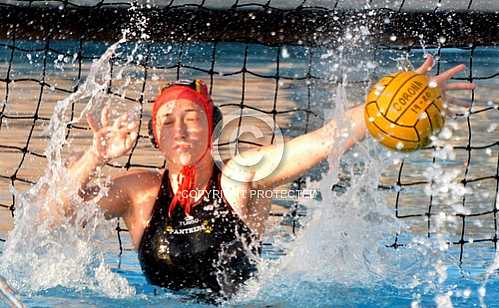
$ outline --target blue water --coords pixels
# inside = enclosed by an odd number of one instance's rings
[[[255,296],[250,299],[221,303],[227,305],[242,305],[276,307],[327,307],[409,307],[419,293],[419,303],[424,307],[435,306],[435,296],[447,292],[452,292],[451,299],[454,307],[465,307],[476,306],[480,304],[477,291],[480,286],[479,279],[480,275],[483,271],[483,267],[462,269],[456,266],[450,266],[448,270],[448,278],[444,285],[432,290],[426,285],[410,288],[403,288],[384,283],[377,283],[372,286],[354,286],[328,281],[316,281],[303,279],[298,276],[287,275],[283,278],[277,278],[269,285]],[[147,283],[138,265],[135,252],[126,251],[121,259],[121,268],[114,266],[113,271],[125,277],[136,290],[136,295],[128,298],[116,299],[105,297],[101,294],[88,291],[78,291],[61,288],[50,289],[27,296],[23,295],[21,299],[26,305],[40,307],[48,307],[68,305],[73,306],[95,305],[100,307],[147,306],[155,307],[176,306],[181,305],[187,307],[208,307],[213,305],[200,302],[199,298],[191,294],[161,290]],[[499,306],[496,302],[499,297],[499,280],[494,276],[486,285],[487,292],[484,298],[485,304],[490,307]],[[108,260],[110,264],[115,264],[119,259],[115,256],[109,256]],[[468,298],[462,294],[466,289],[471,289],[471,294]],[[478,255],[484,251],[467,251],[472,255]],[[485,261],[491,261],[480,258],[480,262]],[[489,249],[488,253],[493,254],[493,250]],[[403,271],[397,275],[404,276]]]

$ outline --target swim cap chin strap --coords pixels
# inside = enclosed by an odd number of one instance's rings
[[[159,144],[158,135],[156,131],[156,115],[161,106],[169,102],[181,99],[186,99],[200,105],[204,110],[207,117],[209,130],[208,133],[208,145],[203,154],[198,160],[190,165],[183,166],[177,177],[179,187],[168,208],[168,215],[171,217],[176,206],[180,204],[183,209],[186,216],[190,215],[193,201],[190,192],[194,190],[197,170],[195,166],[206,154],[211,148],[212,142],[213,112],[213,103],[209,96],[206,84],[201,80],[194,81],[181,81],[162,90],[160,95],[156,99],[153,106],[152,115],[153,134],[157,144]]]
[[[177,177],[179,185],[177,192],[173,198],[169,206],[168,211],[168,216],[171,217],[175,208],[177,204],[180,204],[183,209],[186,216],[190,215],[192,200],[189,193],[193,190],[195,181],[195,166],[191,165],[189,166],[183,166],[180,172]],[[187,196],[184,194],[187,193]]]

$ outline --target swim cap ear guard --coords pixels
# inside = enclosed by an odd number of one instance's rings
[[[200,87],[200,84],[204,84],[204,82],[197,80],[179,80],[174,83],[168,86],[160,91],[162,92],[166,90],[175,86],[185,86],[190,88],[194,90],[202,95],[208,95],[205,88]],[[213,106],[213,114],[212,129],[211,133],[213,133],[216,126],[223,123],[223,115],[221,111],[217,106]],[[149,138],[152,144],[155,148],[159,148],[155,138],[154,133],[153,119],[151,118],[148,123],[148,132]],[[157,115],[154,112],[153,117]]]

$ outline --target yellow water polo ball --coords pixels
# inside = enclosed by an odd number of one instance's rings
[[[370,89],[366,98],[365,109],[365,119],[368,130],[373,137],[385,146],[393,150],[408,152],[422,148],[430,143],[430,137],[440,131],[445,122],[445,112],[440,87],[431,83],[428,76],[408,71],[385,76]]]

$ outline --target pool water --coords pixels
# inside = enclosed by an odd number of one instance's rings
[[[270,282],[262,276],[263,283],[229,301],[221,301],[223,305],[283,307],[338,307],[408,307],[417,303],[422,307],[437,306],[436,298],[442,297],[440,304],[446,303],[445,296],[449,297],[454,307],[463,307],[478,306],[483,303],[490,307],[499,306],[495,303],[499,295],[499,278],[495,272],[486,285],[486,292],[481,300],[479,294],[484,274],[484,268],[494,260],[482,257],[486,255],[493,256],[495,252],[489,248],[475,250],[471,249],[467,252],[472,256],[476,256],[476,260],[468,260],[466,266],[460,267],[456,264],[449,263],[447,270],[448,277],[442,285],[423,283],[417,286],[413,285],[411,274],[415,274],[413,264],[409,264],[406,272],[403,264],[398,265],[399,272],[394,271],[387,281],[365,282],[357,282],[353,285],[336,282],[334,277],[314,277],[313,273],[292,273],[285,270],[274,275]],[[142,274],[135,251],[125,251],[121,258],[114,254],[108,254],[106,261],[114,272],[126,278],[131,287],[135,288],[135,295],[122,298],[111,298],[100,293],[87,290],[77,290],[58,287],[29,294],[20,294],[19,298],[26,306],[49,307],[68,305],[72,307],[96,306],[103,307],[143,306],[160,307],[181,305],[187,307],[204,307],[213,306],[202,297],[186,292],[175,292],[157,288],[147,283]],[[390,254],[394,252],[393,248],[386,248]],[[450,258],[455,250],[450,249]]]

